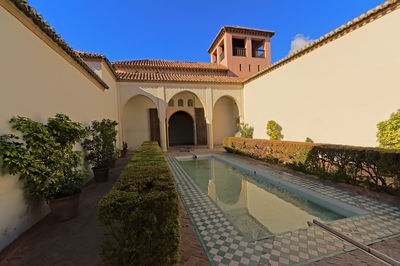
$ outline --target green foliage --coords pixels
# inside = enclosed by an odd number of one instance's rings
[[[124,169],[109,193],[98,204],[98,219],[101,225],[108,229],[100,249],[104,265],[175,265],[178,260],[180,244],[180,225],[178,199],[178,195],[167,164],[160,148],[157,142],[144,142]]]
[[[396,149],[400,149],[400,108],[396,113],[392,113],[389,119],[385,121],[383,121],[377,124],[378,130],[377,137],[380,144],[380,147],[385,148]]]
[[[306,142],[310,143],[314,143],[314,142],[311,138],[307,137],[305,141]]]
[[[369,187],[391,193],[400,195],[400,150],[350,146],[318,144],[303,142],[260,140],[230,137],[224,139],[223,143],[224,147],[227,151],[246,155],[256,159],[278,164],[307,173],[316,175],[322,178],[327,178],[336,181],[344,182],[360,186]]]
[[[90,136],[83,141],[82,146],[87,151],[86,160],[94,167],[106,167],[109,160],[112,160],[118,157],[116,151],[115,153],[116,147],[115,145],[117,133],[116,127],[118,124],[118,122],[107,119],[103,119],[101,122],[97,121],[92,121],[92,125],[87,128],[90,132]]]
[[[237,128],[241,136],[241,137],[246,138],[253,138],[253,136],[254,128],[248,125],[247,123],[241,122],[242,123],[237,123]]]
[[[82,138],[88,134],[87,130],[79,123],[73,122],[65,114],[58,114],[53,118],[49,118],[47,125],[37,122],[25,117],[15,117],[10,120],[11,127],[15,130],[19,131],[22,137],[22,142],[18,136],[10,134],[0,136],[0,154],[2,157],[3,163],[2,167],[7,169],[11,175],[19,175],[20,179],[23,183],[26,193],[33,198],[47,201],[53,199],[71,195],[80,192],[86,175],[85,171],[80,169],[82,153],[78,151],[73,151],[73,146]]]
[[[270,138],[270,140],[279,140],[283,139],[283,135],[281,134],[282,128],[276,121],[272,120],[269,120],[266,127],[267,131],[267,134]]]

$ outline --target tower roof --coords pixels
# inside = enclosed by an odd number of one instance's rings
[[[237,26],[230,26],[224,25],[220,30],[218,33],[210,46],[206,52],[211,53],[212,50],[226,32],[238,33],[242,34],[260,36],[266,37],[267,36],[272,37],[275,33],[275,31],[264,30],[252,28]]]

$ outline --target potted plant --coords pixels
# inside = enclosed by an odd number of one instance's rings
[[[114,168],[116,164],[116,162],[119,157],[120,152],[116,145],[116,143],[114,143],[114,151],[111,159],[108,160],[108,167],[110,168]]]
[[[108,180],[109,164],[110,160],[114,160],[114,144],[116,140],[117,132],[115,128],[118,124],[117,122],[108,119],[104,119],[101,121],[92,121],[92,125],[87,128],[90,133],[88,137],[83,141],[82,146],[87,151],[86,159],[90,165],[92,165],[94,176],[96,182],[104,182]]]
[[[23,184],[24,189],[27,195],[38,200],[45,200],[49,205],[53,215],[60,221],[66,220],[76,216],[79,204],[79,197],[87,173],[81,166],[82,152],[73,150],[74,145],[88,134],[87,130],[79,123],[73,122],[65,114],[58,114],[53,118],[49,118],[47,124],[37,122],[25,117],[15,117],[10,120],[11,127],[20,132],[21,139],[13,134],[4,135],[0,136],[0,153],[3,162],[2,167],[8,170],[10,174],[18,175]]]
[[[121,157],[124,158],[126,158],[128,149],[128,145],[127,142],[123,142],[121,153]]]

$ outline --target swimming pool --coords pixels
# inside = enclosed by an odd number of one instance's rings
[[[223,212],[226,217],[248,241],[254,241],[301,228],[307,227],[307,222],[316,219],[327,222],[367,213],[367,212],[337,200],[332,199],[323,195],[288,182],[272,174],[260,173],[243,165],[239,165],[216,155],[207,155],[194,159],[187,157],[178,158],[179,163],[185,171],[194,181],[203,193],[207,194],[212,200]]]

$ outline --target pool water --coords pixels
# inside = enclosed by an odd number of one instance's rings
[[[308,200],[296,193],[289,191],[282,187],[276,186],[270,183],[267,179],[258,177],[254,175],[250,175],[245,172],[215,158],[211,157],[207,157],[194,160],[180,160],[179,162],[187,173],[201,189],[205,193],[209,196],[224,213],[227,218],[247,240],[251,241],[266,238],[270,236],[297,229],[306,227],[308,221],[315,219],[326,222],[344,218],[345,216],[319,205],[317,200],[313,201]]]

